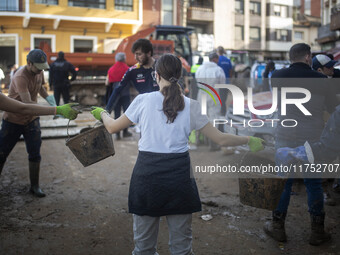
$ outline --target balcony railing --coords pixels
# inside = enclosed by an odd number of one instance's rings
[[[331,10],[331,15],[330,30],[339,30],[340,28],[340,5],[338,5],[334,6]]]
[[[68,0],[68,4],[69,6],[80,7],[93,8],[106,9],[106,0]]]
[[[330,30],[330,24],[326,24],[328,25],[324,25],[318,28],[318,35],[317,42],[322,43],[328,42],[331,41],[336,40],[337,36],[336,37],[336,32]]]
[[[11,0],[1,0],[0,3],[0,12],[21,12],[25,11],[24,8],[24,0],[15,1]]]
[[[189,7],[194,7],[198,8],[211,9],[213,10],[214,6],[213,5],[213,1],[211,0],[192,0],[190,1],[189,2]]]
[[[189,7],[188,10],[187,15],[189,20],[193,20],[208,21],[214,21],[214,14],[213,9],[202,8],[196,7]]]

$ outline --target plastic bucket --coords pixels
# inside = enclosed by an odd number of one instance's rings
[[[260,175],[256,175],[250,176],[253,178],[239,178],[239,192],[240,202],[243,204],[262,209],[273,210],[277,207],[287,179],[285,178],[270,178],[270,175],[266,175],[269,177],[264,179],[262,174],[258,174]]]
[[[112,135],[108,133],[104,126],[96,127],[82,133],[74,137],[67,140],[66,144],[75,156],[82,164],[85,167],[91,165],[104,159],[115,154],[113,143]]]

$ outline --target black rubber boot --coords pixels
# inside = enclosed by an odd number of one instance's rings
[[[39,178],[40,166],[40,162],[33,162],[29,161],[29,169],[31,186],[30,191],[32,193],[36,196],[39,197],[44,197],[46,196],[44,192],[40,189],[39,184]]]
[[[288,240],[287,239],[285,231],[285,221],[286,213],[282,213],[282,214],[275,212],[273,212],[273,219],[269,221],[266,222],[263,228],[266,234],[273,238],[275,240],[281,242],[285,242]]]
[[[318,246],[330,240],[331,240],[331,235],[328,233],[324,231],[324,224],[325,214],[321,215],[317,215],[319,216],[311,215],[311,234],[309,242],[310,245]]]

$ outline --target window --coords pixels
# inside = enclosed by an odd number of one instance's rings
[[[250,31],[249,29],[250,35],[250,40],[255,41],[260,41],[261,36],[260,33],[260,28],[258,27],[250,27]]]
[[[162,0],[162,13],[161,11],[162,19],[162,24],[165,25],[173,25],[173,0]]]
[[[75,39],[74,42],[74,52],[82,52],[91,53],[93,48],[93,41],[91,40],[83,40]]]
[[[71,36],[71,43],[70,48],[72,53],[76,52],[95,53],[97,52],[97,42],[98,40],[96,36]]]
[[[323,17],[324,16],[323,20],[324,18],[324,23],[326,24],[330,23],[330,16],[331,18],[330,12],[330,8],[325,8],[324,13]]]
[[[236,13],[240,13],[243,14],[244,12],[244,0],[235,0],[235,11]]]
[[[275,5],[274,6],[274,16],[285,17],[283,18],[287,17],[288,9],[288,7],[287,6]]]
[[[37,4],[41,4],[54,5],[58,5],[58,0],[35,0],[36,5]]]
[[[30,37],[31,37],[30,48],[33,49],[44,49],[49,48],[52,52],[56,52],[55,41],[56,36],[52,34],[31,34]]]
[[[281,17],[285,17],[284,18],[288,17],[288,7],[286,6],[281,6]]]
[[[294,0],[293,2],[293,6],[298,7],[302,6],[301,5],[301,0]]]
[[[211,0],[190,0],[189,2],[189,6],[191,7],[206,8],[213,9],[213,2],[215,1]]]
[[[303,40],[304,38],[304,32],[300,31],[296,31],[295,30],[294,35],[295,40]]]
[[[283,30],[279,29],[277,30],[276,31],[276,40],[279,41],[288,41],[288,30]]]
[[[115,9],[118,10],[129,11],[133,11],[133,0],[116,0],[114,1],[115,7]]]
[[[19,62],[19,38],[18,34],[0,34],[0,54],[1,58],[0,63],[4,69],[2,70],[5,72],[7,68],[7,66],[20,63]],[[6,84],[6,81],[2,81],[5,82]]]
[[[51,38],[34,38],[34,49],[41,49],[45,47],[42,45],[46,44],[50,46],[48,47],[51,47],[51,42],[52,42]]]
[[[18,0],[0,0],[0,11],[19,11],[19,5]]]
[[[311,15],[311,0],[305,0],[304,3],[304,14],[309,15]]]
[[[94,8],[105,9],[106,7],[106,0],[68,0],[68,4],[69,6],[80,7]]]
[[[260,15],[261,15],[261,3],[259,2],[250,2],[249,5],[249,10],[251,14]]]
[[[242,26],[235,26],[235,40],[239,41],[243,41],[244,39],[244,27]]]

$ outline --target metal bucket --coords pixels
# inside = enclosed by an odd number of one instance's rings
[[[115,154],[113,143],[112,135],[108,133],[104,126],[96,127],[82,133],[72,138],[69,138],[66,143],[66,146],[68,146],[77,159],[82,163],[84,167],[91,165],[104,159]]]
[[[239,192],[240,202],[243,204],[262,209],[273,210],[277,207],[287,179],[285,178],[263,178],[262,174],[257,175],[259,176],[254,175],[253,178],[239,178]]]

